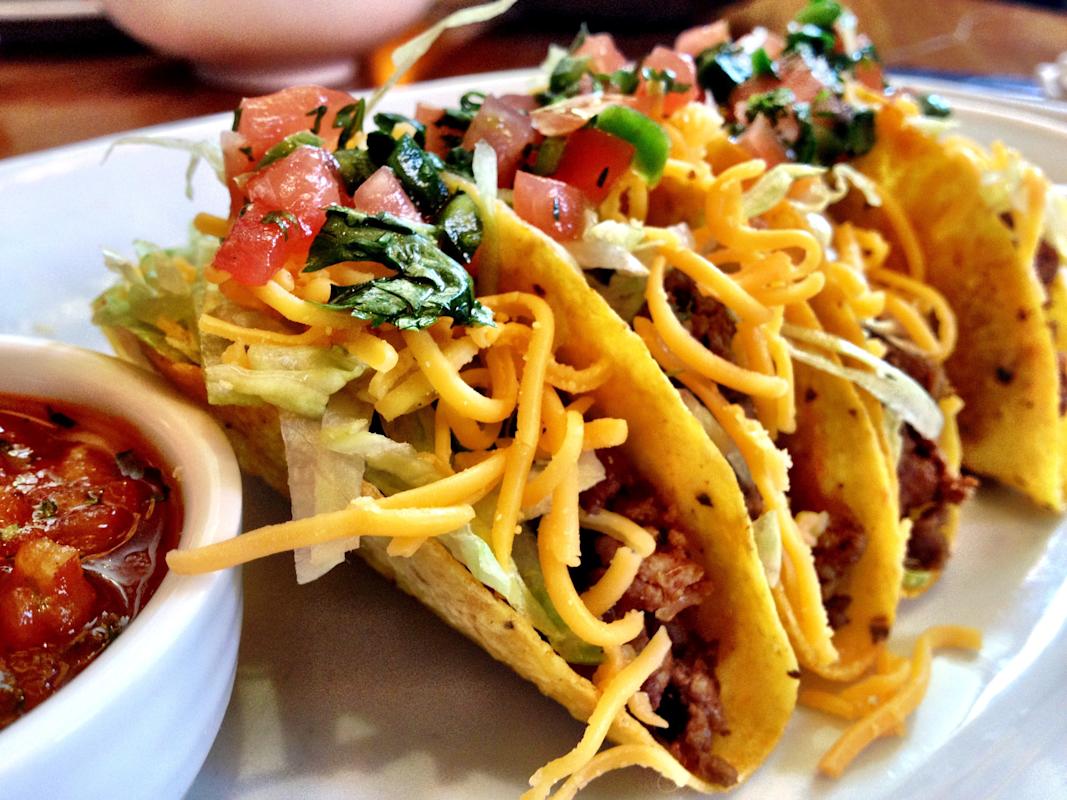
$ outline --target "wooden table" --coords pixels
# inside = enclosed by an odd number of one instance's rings
[[[103,44],[74,46],[13,45],[0,43],[0,158],[148,125],[234,108],[241,94],[201,84],[187,65],[115,38]],[[892,4],[873,0],[853,0],[851,4],[890,67],[912,67],[982,74],[1031,75],[1037,62],[1051,60],[1067,46],[1067,15],[988,0],[898,0]],[[438,44],[417,68],[417,79],[537,65],[551,42],[568,43],[577,27],[577,19],[535,13],[532,0],[525,0],[526,12],[499,23],[453,34]],[[722,9],[738,31],[759,23],[780,31],[800,1],[749,0]],[[618,42],[626,53],[637,57],[658,42],[669,42],[686,23],[671,21],[658,28],[644,23],[616,33]],[[368,86],[388,72],[386,49],[365,59],[358,86]]]

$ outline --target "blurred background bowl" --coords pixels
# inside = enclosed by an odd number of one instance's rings
[[[234,684],[242,605],[240,570],[229,570],[201,576],[166,575],[156,592],[125,630],[90,664],[52,697],[0,731],[0,797],[10,800],[53,798],[177,798],[183,795],[196,776],[218,732]],[[180,482],[184,521],[178,547],[186,548],[230,538],[239,532],[241,520],[241,479],[233,453],[223,433],[207,414],[179,395],[155,375],[103,354],[49,341],[0,335],[0,367],[4,392],[79,404],[131,422],[157,451]]]
[[[356,69],[356,57],[382,42],[404,34],[431,6],[434,0],[316,0],[299,4],[286,0],[229,0],[225,4],[210,0],[103,0],[104,9],[113,23],[138,40],[165,54],[191,60],[200,76],[210,82],[251,92],[270,92],[291,84],[308,83],[337,86],[352,82]]]

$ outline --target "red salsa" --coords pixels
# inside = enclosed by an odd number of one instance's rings
[[[166,571],[165,553],[176,546],[183,516],[176,481],[147,441],[129,423],[77,405],[0,394],[0,729],[45,700],[93,660],[130,622],[156,590]]]

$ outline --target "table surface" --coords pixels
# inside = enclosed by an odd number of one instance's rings
[[[0,159],[114,132],[235,108],[241,93],[205,85],[184,62],[149,52],[115,35],[84,42],[21,43],[0,39]],[[1067,14],[989,0],[898,0],[892,4],[873,0],[852,0],[851,4],[890,68],[909,68],[987,75],[1030,76],[1039,62],[1053,60],[1067,45]],[[551,42],[568,42],[582,17],[558,12],[566,3],[526,0],[518,11],[502,21],[451,34],[435,46],[411,76],[414,80],[537,65]],[[659,42],[671,40],[682,27],[721,15],[729,18],[737,31],[760,23],[780,31],[801,1],[748,0],[686,20],[677,15],[654,23],[617,21],[610,23],[624,52],[637,56]],[[370,86],[388,75],[388,45],[362,59],[356,88]],[[693,7],[696,3],[674,3],[667,6]],[[456,5],[458,0],[443,0],[442,5]]]

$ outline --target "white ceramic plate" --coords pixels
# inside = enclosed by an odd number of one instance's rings
[[[312,585],[296,586],[290,560],[281,555],[246,567],[246,613],[236,689],[219,737],[189,796],[196,798],[419,798],[485,800],[518,796],[533,769],[574,746],[583,728],[556,705],[362,566],[342,567]],[[985,630],[985,645],[977,657],[946,652],[936,658],[929,694],[902,738],[877,742],[837,784],[815,776],[815,763],[843,727],[835,721],[801,709],[769,762],[734,797],[952,797],[1029,798],[1067,796],[1067,535],[1059,518],[1035,510],[1016,496],[996,488],[983,490],[966,510],[957,553],[944,579],[927,597],[904,604],[892,642],[899,652],[909,649],[920,629],[938,623],[972,624]],[[185,156],[152,148],[122,148],[101,166],[107,141],[98,140],[0,163],[0,330],[48,336],[106,350],[105,340],[88,322],[87,302],[110,281],[98,256],[101,246],[129,253],[133,238],[179,243],[195,210],[225,210],[224,194],[205,170],[198,178],[194,203],[182,196]],[[1067,125],[988,102],[960,101],[957,115],[970,135],[984,141],[1001,137],[1023,149],[1058,182],[1067,182]],[[417,99],[446,104],[470,87],[505,93],[525,88],[529,73],[504,73],[396,89],[386,105],[409,113]],[[670,796],[670,789],[643,771],[630,770],[592,784],[584,798]],[[247,526],[284,519],[287,508],[252,481],[245,502]],[[217,116],[154,128],[152,133],[208,139],[230,123]]]

